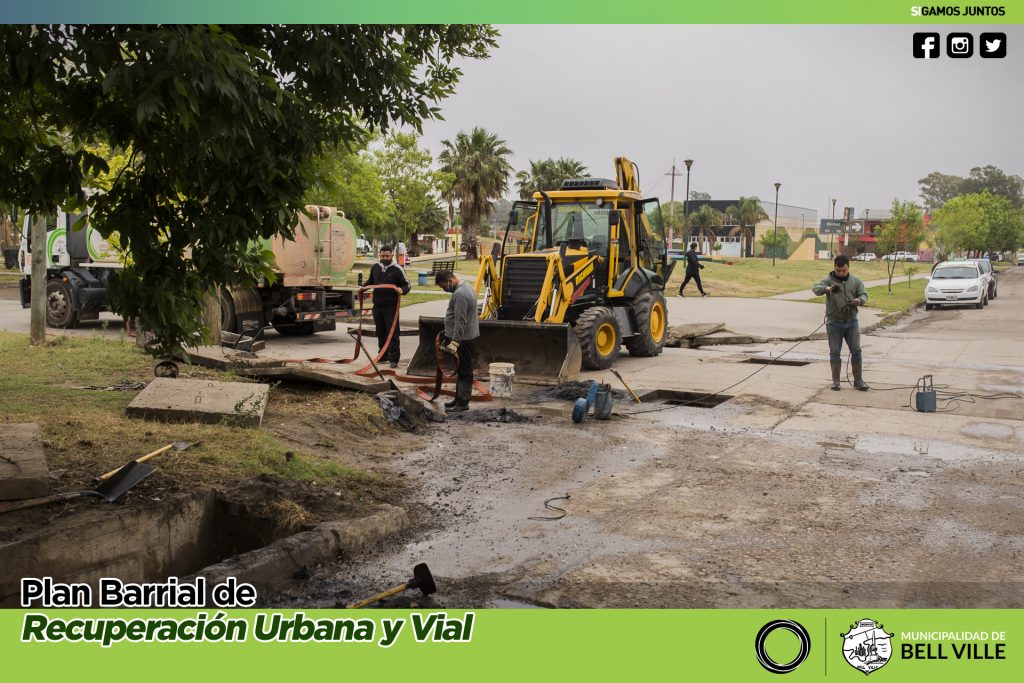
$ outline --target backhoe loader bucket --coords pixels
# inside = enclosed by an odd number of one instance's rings
[[[527,383],[554,384],[573,379],[581,370],[581,350],[575,333],[571,325],[516,321],[483,320],[479,322],[481,336],[476,341],[476,360],[474,374],[478,376],[487,374],[489,364],[495,362],[513,363],[516,378]],[[408,373],[412,375],[433,376],[436,370],[435,340],[438,333],[443,332],[444,322],[443,318],[419,317],[419,344],[409,366]]]

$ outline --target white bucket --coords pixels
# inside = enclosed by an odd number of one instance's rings
[[[503,398],[510,398],[513,396],[512,391],[513,378],[515,373],[513,363],[495,362],[488,365],[488,372],[490,380],[490,392],[494,397]]]

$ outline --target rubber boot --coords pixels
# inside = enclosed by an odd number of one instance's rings
[[[841,380],[842,360],[831,360],[830,362],[832,378],[832,382],[831,389],[838,392],[841,388]]]
[[[460,378],[457,382],[456,389],[456,393],[454,405],[450,408],[446,408],[446,413],[452,413],[465,412],[469,410],[469,405],[471,398],[473,385],[471,380],[464,380]]]
[[[862,361],[857,361],[851,360],[851,366],[854,377],[854,388],[861,391],[868,391],[869,387],[863,380],[862,375]]]

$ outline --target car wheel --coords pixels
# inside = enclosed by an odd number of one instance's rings
[[[976,303],[974,305],[976,309],[981,309],[984,307],[985,303],[985,298],[983,298]]]
[[[926,303],[925,305],[925,309],[926,311],[930,311],[933,309],[933,305],[929,303]]]
[[[998,295],[997,290],[997,285],[993,284],[991,293],[990,298],[993,299],[997,298]]]

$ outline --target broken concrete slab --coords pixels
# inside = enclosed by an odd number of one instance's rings
[[[49,494],[49,472],[38,425],[34,423],[13,423],[0,426],[0,500],[21,500],[45,496]]]
[[[693,323],[673,326],[667,333],[667,337],[666,346],[673,347],[680,347],[683,341],[717,332],[721,330],[725,327],[725,323]]]
[[[243,368],[255,368],[278,367],[285,365],[286,361],[281,359],[258,357],[253,353],[226,348],[219,346],[201,346],[188,349],[188,361],[196,365],[213,369],[221,370]]]
[[[751,344],[767,341],[762,338],[748,335],[736,334],[728,332],[717,332],[693,338],[688,340],[688,345],[692,348],[703,346],[738,344]]]
[[[126,410],[128,416],[167,421],[196,421],[208,423],[218,423],[225,421],[242,426],[260,426],[269,396],[269,384],[234,382],[219,382],[207,380],[156,378],[132,400]]]
[[[343,372],[333,371],[323,364],[301,364],[262,368],[248,368],[234,371],[239,375],[269,379],[288,379],[292,380],[314,382],[365,393],[374,394],[395,389],[394,383],[389,380],[382,380],[377,377],[363,377],[350,372]]]

